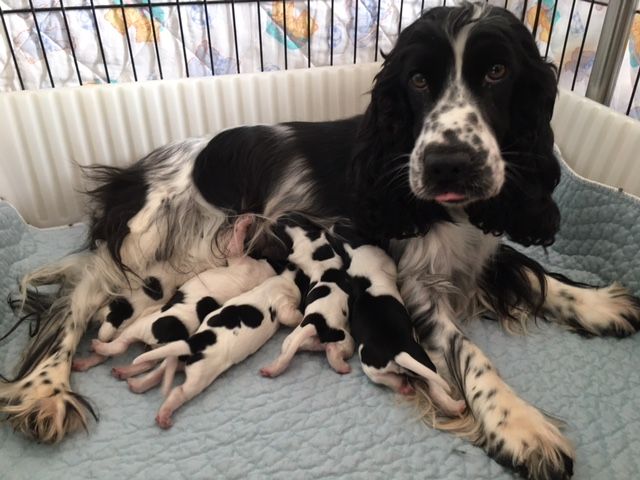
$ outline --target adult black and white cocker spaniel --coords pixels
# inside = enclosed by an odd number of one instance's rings
[[[207,139],[193,139],[160,148],[127,169],[102,168],[94,171],[101,181],[92,193],[94,201],[87,250],[30,274],[23,280],[24,307],[41,316],[41,326],[20,365],[15,381],[0,384],[1,409],[13,427],[43,441],[58,441],[68,432],[83,426],[91,410],[85,400],[69,388],[70,360],[89,321],[113,300],[145,285],[146,276],[161,261],[181,272],[196,272],[224,263],[216,238],[229,230],[234,215],[253,211],[265,220],[253,233],[253,248],[268,253],[270,246],[269,226],[285,212],[297,211],[329,225],[338,218],[346,219],[374,243],[386,244],[397,262],[401,294],[431,359],[468,405],[468,416],[448,426],[464,433],[499,462],[533,479],[567,478],[572,475],[574,453],[571,444],[549,420],[506,385],[483,352],[460,331],[462,321],[482,311],[492,312],[506,327],[522,325],[534,313],[584,334],[626,336],[640,329],[640,302],[619,286],[592,288],[545,271],[539,264],[500,242],[503,235],[522,245],[551,245],[559,226],[559,210],[550,196],[560,177],[550,124],[556,91],[555,68],[542,60],[529,31],[508,11],[494,7],[467,4],[430,10],[402,32],[376,78],[365,115],[338,121],[234,128]],[[57,284],[56,295],[37,294],[35,286]]]

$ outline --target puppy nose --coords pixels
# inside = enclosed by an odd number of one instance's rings
[[[453,152],[439,153],[433,152],[425,156],[425,177],[430,183],[441,184],[455,183],[468,171],[471,164],[471,158],[469,154],[465,152]]]

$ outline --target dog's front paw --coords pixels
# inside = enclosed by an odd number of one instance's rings
[[[511,397],[495,403],[491,409],[485,412],[483,419],[484,432],[480,444],[494,460],[506,467],[515,471],[523,477],[532,480],[562,480],[571,478],[573,474],[574,452],[571,444],[554,424],[537,410],[512,394]]]

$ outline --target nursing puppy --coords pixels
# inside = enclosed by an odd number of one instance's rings
[[[165,262],[159,262],[149,269],[149,275],[145,277],[140,286],[131,287],[125,292],[111,301],[99,310],[93,318],[94,323],[100,324],[97,338],[104,342],[111,340],[118,332],[126,328],[142,316],[154,310],[168,301],[178,286],[188,279],[187,274],[178,272]],[[72,364],[72,371],[85,371],[105,361],[108,357],[98,353],[84,357],[74,357]],[[136,285],[138,279],[132,279],[131,285]]]
[[[320,227],[305,223],[303,219],[294,218],[292,222],[284,225],[277,235],[287,244],[290,252],[288,260],[308,276],[310,288],[304,297],[304,320],[283,342],[281,354],[274,362],[259,371],[263,376],[272,377],[280,375],[288,366],[298,350],[325,351],[329,363],[336,372],[343,374],[349,373],[351,369],[346,360],[353,355],[355,345],[348,329],[349,295],[348,281],[344,270],[345,266],[344,258],[332,247],[330,233],[323,231]]]
[[[287,269],[280,275],[272,277],[253,289],[230,300],[221,308],[211,313],[200,326],[197,332],[187,339],[173,342],[139,356],[134,360],[134,364],[178,357],[185,362],[185,382],[180,386],[173,388],[160,408],[155,420],[161,428],[171,428],[173,412],[205,389],[222,373],[235,364],[240,362],[258,350],[277,330],[280,323],[290,326],[297,326],[303,317],[298,308],[300,300],[300,293],[294,281],[295,273]]]
[[[446,414],[452,416],[459,416],[465,410],[465,401],[455,401],[450,395],[450,387],[444,379],[436,373],[436,368],[424,349],[417,342],[410,317],[402,300],[396,284],[397,274],[395,263],[382,249],[371,245],[364,245],[354,248],[347,244],[345,247],[351,259],[348,271],[353,286],[350,319],[351,332],[355,341],[364,373],[374,382],[385,385],[402,394],[414,393],[412,387],[407,383],[406,374],[414,374],[424,379],[428,385],[431,398],[437,407]]]
[[[130,344],[140,341],[152,347],[178,340],[186,340],[198,327],[207,315],[217,309],[228,300],[250,290],[276,273],[266,260],[257,260],[243,254],[247,231],[253,220],[253,216],[243,216],[235,223],[232,237],[227,248],[229,253],[228,266],[210,269],[193,277],[181,286],[169,301],[161,309],[139,319],[121,332],[115,340],[107,343],[94,339],[91,346],[96,353],[106,356],[114,356],[124,353]],[[113,373],[118,376],[118,370]]]

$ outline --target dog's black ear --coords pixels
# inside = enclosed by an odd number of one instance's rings
[[[519,20],[509,14],[509,33],[512,37],[516,56],[522,62],[512,94],[510,112],[510,126],[501,144],[506,167],[505,183],[500,194],[492,199],[471,205],[466,209],[471,222],[485,231],[497,234],[506,233],[513,241],[525,245],[540,245],[547,246],[553,243],[560,224],[560,212],[551,195],[560,180],[560,167],[553,151],[554,138],[550,123],[557,93],[556,68],[542,59],[531,34]]]
[[[355,211],[353,215],[358,229],[379,240],[405,236],[426,228],[429,219],[447,214],[437,205],[420,201],[411,194],[408,181],[408,157],[414,144],[414,115],[408,100],[403,69],[403,39],[411,33],[411,25],[401,35],[394,49],[386,56],[380,72],[376,75],[371,93],[371,101],[362,119],[358,133],[356,145],[349,169],[349,175]]]

